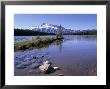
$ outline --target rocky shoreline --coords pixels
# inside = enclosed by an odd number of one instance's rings
[[[18,70],[22,69],[21,70],[28,68],[29,68],[29,71],[27,72],[31,72],[29,73],[36,71],[38,71],[38,73],[49,74],[55,72],[56,70],[60,70],[60,68],[56,66],[52,66],[51,58],[48,53],[37,53],[33,51],[33,52],[28,51],[28,52],[25,53],[24,51],[24,55],[15,55],[15,64],[14,62],[15,66],[15,69],[20,69]],[[59,76],[62,76],[64,74],[60,75],[59,73]]]

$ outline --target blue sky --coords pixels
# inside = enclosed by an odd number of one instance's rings
[[[31,27],[32,26],[37,26],[42,24],[43,23],[51,24],[60,25],[60,24],[64,27],[68,29],[79,30],[94,29],[98,28],[97,27],[97,15],[95,14],[15,14],[14,17],[14,28],[20,28],[27,29]]]

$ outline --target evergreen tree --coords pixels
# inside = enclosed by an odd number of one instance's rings
[[[60,23],[59,30],[56,35],[56,39],[60,38],[64,38],[63,37],[62,27]]]

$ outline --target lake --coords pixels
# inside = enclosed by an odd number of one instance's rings
[[[14,52],[14,58],[15,62],[14,75],[17,76],[59,76],[59,74],[63,74],[65,76],[96,76],[97,74],[97,36],[95,35],[64,35],[64,37],[63,41],[57,42],[55,42],[45,47],[39,49],[35,49],[23,51],[20,51]],[[31,64],[24,68],[17,68],[15,67],[19,64],[18,61],[20,60],[16,58],[21,57],[21,60],[23,60],[27,57],[31,57],[31,55],[33,55],[42,54],[42,53],[46,55],[47,59],[52,62],[52,66],[56,66],[60,68],[60,70],[56,70],[55,72],[49,74],[45,74],[39,73],[37,68],[33,69],[31,68],[32,64]],[[26,41],[30,40],[37,37],[38,36],[15,36],[15,43],[17,42]],[[42,37],[55,37],[53,36],[39,36]]]

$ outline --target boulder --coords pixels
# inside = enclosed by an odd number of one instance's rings
[[[40,69],[42,73],[46,74],[50,73],[55,69],[49,64],[44,63],[43,65],[39,66],[39,70]]]

